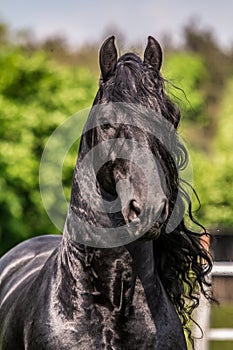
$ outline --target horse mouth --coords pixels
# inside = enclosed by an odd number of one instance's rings
[[[158,238],[160,236],[162,228],[163,225],[158,225],[160,224],[156,223],[140,238],[143,240],[154,240]]]
[[[125,224],[127,228],[127,230],[130,236],[135,238],[135,240],[139,239],[140,240],[153,240],[157,239],[160,235],[164,226],[164,224],[159,224],[161,223],[156,222],[150,226],[150,225],[143,223],[139,218],[133,222],[128,223],[128,224],[124,222],[124,226]]]
[[[162,229],[165,225],[167,221],[169,210],[169,204],[166,198],[162,203],[160,209],[155,211],[154,207],[145,208],[135,219],[128,223],[126,223],[129,229],[131,236],[137,237],[144,240],[152,240],[156,239],[160,236]]]

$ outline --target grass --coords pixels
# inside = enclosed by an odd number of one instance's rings
[[[223,304],[219,306],[215,305],[212,307],[211,312],[211,328],[233,328],[233,303],[229,303],[227,304]],[[232,350],[233,348],[233,341],[211,341],[210,346],[210,350]]]

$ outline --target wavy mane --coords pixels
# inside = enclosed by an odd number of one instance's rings
[[[159,238],[154,241],[154,247],[157,270],[163,285],[175,307],[180,317],[183,326],[187,333],[193,346],[193,338],[191,333],[190,320],[192,320],[192,311],[198,306],[200,292],[210,301],[214,300],[210,291],[211,284],[209,280],[208,275],[212,268],[212,258],[205,246],[205,237],[209,236],[204,227],[192,215],[192,202],[189,194],[185,187],[189,186],[199,202],[198,196],[193,188],[180,178],[179,171],[188,165],[188,153],[184,146],[177,137],[172,137],[172,155],[158,140],[154,139],[152,146],[154,153],[159,152],[162,167],[166,177],[170,210],[167,223],[171,217],[173,210],[178,211],[182,218],[172,231],[168,233],[165,225]],[[150,66],[142,62],[140,58],[134,54],[124,54],[119,60],[114,75],[106,82],[100,81],[100,87],[94,103],[122,102],[140,104],[148,108],[161,112],[162,116],[172,124],[176,131],[179,126],[180,120],[180,111],[178,107],[168,96],[165,91],[165,85],[166,81],[161,74]],[[196,230],[188,227],[196,227]]]

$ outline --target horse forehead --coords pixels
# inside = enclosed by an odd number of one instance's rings
[[[153,134],[160,136],[164,134],[168,127],[167,123],[165,121],[160,109],[159,104],[156,109],[152,110],[151,108],[146,107],[139,103],[114,102],[110,102],[106,104],[101,104],[93,106],[91,113],[86,123],[85,131],[89,130],[94,130],[99,134],[101,129],[105,124],[113,126],[114,132],[114,137],[120,137],[125,133],[132,132],[133,134],[143,136],[141,135],[147,136]],[[108,130],[100,133],[107,136],[109,132]],[[110,131],[110,135],[112,132]]]
[[[142,64],[143,63],[140,57],[135,54],[136,53],[127,53],[123,55],[119,58],[118,63],[119,64],[129,62],[136,62],[140,64]]]

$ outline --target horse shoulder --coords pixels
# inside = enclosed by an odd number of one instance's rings
[[[24,331],[23,330],[28,314],[38,302],[38,298],[36,297],[39,293],[40,289],[43,289],[43,283],[36,282],[45,264],[54,254],[61,240],[61,236],[47,235],[30,239],[18,245],[12,249],[0,259],[0,347],[4,348],[2,344],[7,344],[7,349],[20,349]]]

